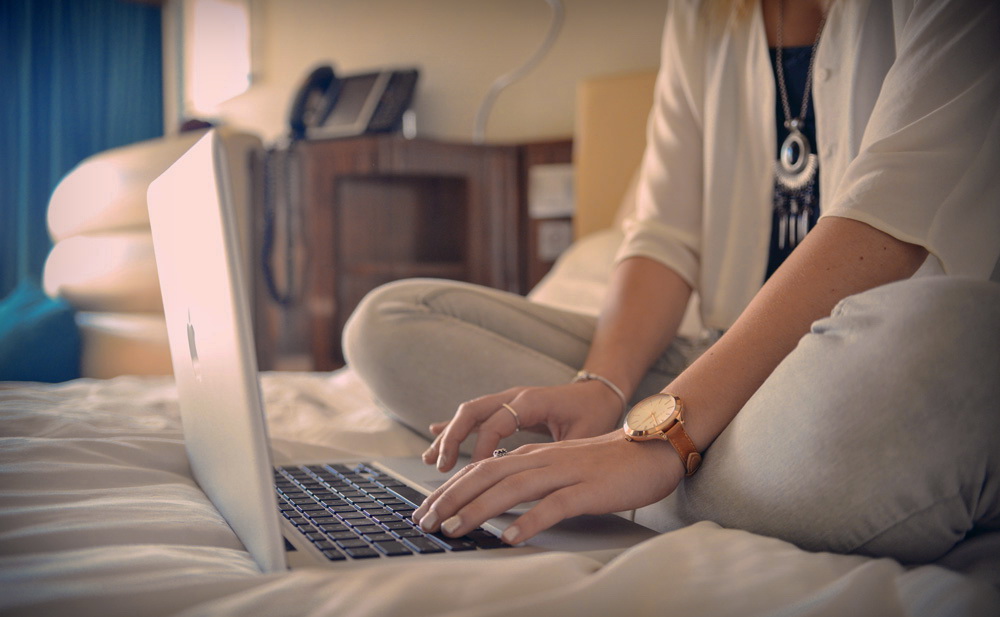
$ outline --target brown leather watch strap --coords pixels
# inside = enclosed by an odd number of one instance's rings
[[[669,429],[665,432],[664,436],[671,444],[677,452],[681,459],[686,471],[686,476],[692,476],[700,465],[702,461],[702,457],[694,443],[691,439],[686,431],[682,422],[678,421]]]

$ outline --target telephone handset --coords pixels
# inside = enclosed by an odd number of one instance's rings
[[[289,116],[289,122],[292,138],[296,140],[304,138],[308,127],[318,125],[325,118],[336,103],[340,89],[340,83],[331,66],[319,66],[310,73],[298,91],[292,104]]]
[[[303,139],[325,139],[373,133],[393,132],[401,128],[404,113],[410,108],[419,74],[417,69],[384,70],[338,77],[330,66],[323,65],[314,69],[302,84],[293,101],[289,117],[289,122],[293,140]]]

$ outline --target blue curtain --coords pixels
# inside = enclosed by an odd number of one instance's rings
[[[115,0],[0,0],[0,295],[5,306],[0,306],[0,379],[35,377],[12,369],[9,354],[21,355],[25,331],[18,318],[35,324],[46,300],[38,291],[43,265],[51,246],[46,227],[46,210],[49,198],[58,181],[81,160],[98,151],[162,135],[163,118],[161,15],[159,6]],[[54,302],[51,311],[67,309]],[[8,340],[11,333],[19,333],[15,342]],[[38,380],[59,380],[42,374]],[[66,332],[49,324],[51,332]],[[36,346],[40,342],[29,338],[28,343]],[[64,371],[57,376],[73,375]]]

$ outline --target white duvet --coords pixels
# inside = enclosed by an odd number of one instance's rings
[[[162,378],[121,378],[105,381],[82,380],[59,385],[0,384],[0,615],[331,615],[498,615],[523,617],[531,615],[837,615],[1000,615],[1000,593],[989,584],[933,565],[907,570],[891,560],[804,552],[787,543],[705,523],[667,533],[627,551],[606,565],[582,556],[556,553],[498,560],[417,562],[416,558],[350,571],[303,570],[262,576],[229,527],[193,481],[185,456],[173,382]],[[262,378],[276,461],[316,460],[325,456],[419,454],[425,442],[380,413],[352,372],[344,370],[331,374],[265,374]]]

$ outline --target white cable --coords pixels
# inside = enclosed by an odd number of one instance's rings
[[[476,114],[473,132],[473,143],[480,144],[484,142],[486,126],[492,107],[501,91],[511,84],[520,79],[534,68],[544,57],[548,52],[557,38],[564,19],[564,10],[561,0],[545,0],[552,10],[552,16],[548,31],[542,43],[530,58],[520,67],[497,78],[492,85],[481,104]]]

